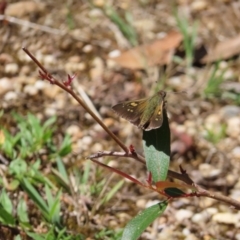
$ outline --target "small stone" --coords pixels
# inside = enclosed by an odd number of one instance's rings
[[[91,147],[91,151],[94,152],[98,152],[103,150],[103,148],[102,144],[98,143],[96,143]]]
[[[117,214],[117,220],[118,218],[120,222],[125,222],[130,220],[131,218],[132,217],[128,214],[123,212]]]
[[[47,65],[52,66],[56,64],[56,60],[54,56],[52,55],[47,55],[43,56],[43,61],[44,65]]]
[[[88,145],[90,145],[91,144],[93,140],[92,137],[88,136],[84,136],[81,140],[83,144]]]
[[[26,85],[23,90],[23,92],[24,92],[32,96],[36,95],[38,92],[38,90],[32,85]]]
[[[92,137],[88,136],[85,136],[83,137],[77,141],[77,145],[79,149],[83,150],[87,150],[89,147],[91,143],[92,145],[93,140]]]
[[[229,186],[234,186],[236,182],[236,176],[234,174],[230,173],[228,173],[225,177],[226,181],[226,185]]]
[[[197,213],[193,215],[192,220],[193,222],[198,223],[206,221],[205,220],[204,216],[202,215],[204,214],[198,213]]]
[[[139,199],[136,201],[136,205],[138,208],[145,209],[146,207],[146,201],[147,203],[146,199]]]
[[[77,55],[76,55],[69,57],[68,62],[74,63],[78,63],[81,62],[81,57]]]
[[[104,69],[104,64],[102,59],[98,57],[97,56],[94,60],[93,58],[92,66],[93,64],[93,68],[90,71],[91,80],[92,79],[98,79],[103,75]]]
[[[44,94],[48,97],[54,99],[55,99],[57,95],[58,95],[61,90],[60,88],[49,83],[48,84],[47,82],[46,87],[44,90]]]
[[[37,90],[41,90],[45,89],[47,84],[46,83],[45,81],[41,80],[37,80],[34,85]]]
[[[66,130],[67,133],[72,136],[76,134],[76,133],[80,131],[80,127],[77,125],[73,125],[69,126]]]
[[[184,123],[185,129],[186,127],[186,132],[191,136],[195,136],[197,133],[196,121],[188,120],[187,119]]]
[[[93,1],[94,5],[95,6],[100,8],[104,6],[105,2],[104,0],[95,0]]]
[[[217,125],[220,125],[220,119],[219,114],[212,114],[208,116],[207,116],[205,120],[205,127],[210,130],[214,129],[214,127],[215,129]]]
[[[177,209],[183,208],[188,205],[190,204],[190,202],[189,198],[180,198],[178,199],[174,199],[176,200],[172,202],[172,206]]]
[[[182,84],[182,78],[179,76],[173,76],[175,77],[171,77],[169,80],[169,83],[171,86],[178,87]]]
[[[222,107],[220,111],[220,116],[221,114],[222,118],[226,119],[234,117],[240,115],[240,107],[233,105],[228,105],[223,107]]]
[[[103,119],[104,124],[108,127],[109,127],[113,126],[115,121],[111,118],[107,118]]]
[[[238,138],[238,137],[240,134],[240,117],[233,117],[227,120],[227,127],[226,132],[230,137],[234,138]]]
[[[93,130],[96,131],[102,131],[102,127],[98,124],[94,124],[92,127]]]
[[[202,212],[194,214],[192,218],[192,221],[196,223],[198,223],[203,222],[203,223],[209,220],[212,216],[212,215],[216,214],[218,210],[215,208],[207,208],[207,209],[202,211]]]
[[[201,174],[204,178],[211,178],[219,176],[219,173],[220,175],[222,171],[220,170],[222,169],[217,169],[216,167],[211,165],[212,164],[202,163],[204,164],[200,164],[199,169],[199,170]]]
[[[57,113],[55,108],[47,107],[49,108],[46,108],[44,112],[45,112],[46,116],[51,117],[51,116],[55,116]]]
[[[144,238],[147,239],[158,239],[165,240],[169,240],[173,239],[173,230],[172,228],[167,227],[163,229],[161,230],[163,231],[159,232],[159,233],[157,237],[158,238]],[[182,236],[182,238],[177,238],[175,237],[174,239],[185,239],[185,236]]]
[[[82,50],[84,53],[88,53],[92,52],[93,48],[93,46],[89,44],[88,44],[84,46]]]
[[[190,230],[188,228],[184,228],[182,231],[182,233],[186,236],[188,236],[190,234]],[[186,240],[186,238],[184,239]]]
[[[99,18],[103,16],[103,12],[99,9],[95,8],[91,10],[90,10],[88,14],[89,17],[92,18]]]
[[[116,50],[111,51],[108,55],[109,58],[113,58],[118,57],[121,55],[121,50],[120,52],[117,48]]]
[[[238,146],[236,147],[232,150],[232,155],[235,159],[236,158],[240,160],[240,147]]]
[[[204,208],[208,208],[214,205],[215,201],[214,199],[210,198],[202,198],[200,202],[199,203],[199,207]]]
[[[219,223],[230,224],[234,224],[234,225],[238,224],[238,223],[240,219],[240,218],[239,214],[235,214],[226,212],[227,213],[218,213],[213,216],[212,220]]]
[[[111,228],[115,228],[119,226],[119,223],[115,220],[110,220],[109,223],[109,227]]]
[[[18,98],[18,94],[14,91],[11,91],[7,92],[4,96],[4,100],[8,101],[15,100]]]
[[[1,78],[0,81],[0,95],[1,95],[7,92],[8,91],[13,89],[13,85],[10,79],[8,78]]]
[[[181,209],[179,210],[175,213],[175,215],[176,219],[180,222],[184,220],[184,219],[188,219],[192,217],[193,216],[193,212],[189,210],[185,209]]]
[[[207,8],[208,4],[208,2],[203,0],[196,0],[192,2],[190,6],[193,12],[194,11],[201,11]]]
[[[6,74],[10,74],[13,75],[18,73],[19,69],[18,65],[15,63],[9,63],[5,65],[4,73],[5,72]]]

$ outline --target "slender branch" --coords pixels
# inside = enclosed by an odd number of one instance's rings
[[[127,157],[132,158],[142,163],[143,164],[145,164],[145,160],[144,157],[134,152],[135,153],[127,152],[129,153],[124,152],[108,151],[101,151],[87,157],[91,160],[92,159],[101,157],[106,156],[123,157]],[[187,184],[191,185],[194,183],[186,172],[178,173],[171,170],[168,170],[168,177],[171,177],[177,179],[186,183]]]
[[[132,158],[144,164],[145,164],[145,158],[140,155],[136,153],[126,152],[128,153],[124,152],[108,151],[100,151],[96,153],[89,156],[88,158],[91,159],[97,158],[105,156],[109,156],[122,157],[127,157]]]
[[[119,138],[112,132],[109,129],[96,115],[85,103],[77,94],[75,94],[73,90],[69,88],[49,74],[48,72],[38,60],[24,47],[23,46],[23,51],[33,60],[42,71],[45,75],[44,76],[49,82],[58,86],[71,95],[75,98],[78,103],[83,107],[104,130],[108,133],[110,137],[114,139],[117,144],[127,153],[129,151],[127,146],[125,146]],[[40,74],[41,76],[43,75],[40,70]]]
[[[236,200],[231,198],[218,193],[214,193],[210,191],[204,189],[197,185],[194,186],[197,188],[198,191],[197,194],[198,197],[208,197],[213,199],[218,200],[225,203],[235,207],[235,209],[240,210],[240,202]]]
[[[59,35],[63,36],[67,34],[67,31],[60,30],[58,29],[43,25],[38,24],[28,21],[18,18],[10,16],[0,14],[0,20],[5,20],[12,23],[24,26],[25,27],[26,27],[38,30],[52,34]],[[73,36],[76,40],[80,40],[81,41],[86,42],[86,39],[83,39],[81,36],[77,37]]]
[[[208,197],[225,203],[232,206],[236,209],[240,210],[240,202],[233,199],[229,197],[222,195],[218,193],[214,193],[205,189],[194,183],[187,173],[187,172],[180,168],[181,173],[178,173],[171,170],[168,170],[168,177],[173,177],[171,178],[177,179],[189,185],[195,186],[194,187],[198,190],[194,193],[189,195],[189,197],[195,197],[193,196],[200,197]],[[99,162],[93,159],[105,156],[124,157],[129,157],[134,159],[144,164],[145,164],[144,158],[140,155],[136,154],[122,152],[106,151],[102,151],[104,152],[99,152],[90,156],[89,155],[89,159],[103,166],[104,165]],[[114,169],[117,174],[119,170]]]

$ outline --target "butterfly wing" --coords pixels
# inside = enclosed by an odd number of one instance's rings
[[[154,113],[151,118],[149,122],[145,124],[149,124],[145,126],[144,125],[145,129],[143,130],[148,131],[152,129],[160,128],[163,122],[163,117],[164,103],[165,105],[164,100],[163,100],[159,106],[155,109]]]
[[[144,110],[146,106],[146,102],[147,98],[146,99],[142,99],[138,100],[123,102],[118,104],[112,107],[113,109],[119,116],[124,118],[129,121],[133,124],[137,126],[139,125],[141,120],[141,116],[143,115]]]

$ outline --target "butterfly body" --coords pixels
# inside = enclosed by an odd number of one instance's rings
[[[167,94],[163,91],[159,91],[154,95],[152,97],[120,103],[112,107],[114,111],[124,118],[140,128],[141,128],[146,131],[147,131],[161,127],[163,120],[163,115],[164,99],[166,95]]]

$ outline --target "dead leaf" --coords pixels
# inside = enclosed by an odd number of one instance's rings
[[[207,63],[216,61],[222,59],[227,59],[231,57],[240,53],[240,34],[234,38],[226,40],[227,41],[217,43],[213,48],[209,50],[207,55],[200,61],[203,63]]]
[[[179,32],[171,31],[165,38],[157,40],[150,44],[146,45],[142,45],[134,48],[128,51],[124,52],[119,56],[111,59],[121,66],[124,67],[132,69],[144,69],[150,66],[159,65],[169,64],[172,58],[174,51],[176,48],[180,43],[182,39],[182,35]]]

